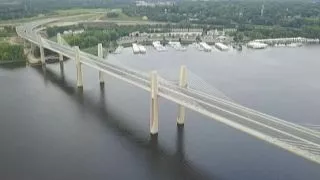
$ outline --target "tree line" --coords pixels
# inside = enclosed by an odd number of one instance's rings
[[[320,16],[320,3],[316,3],[305,1],[282,1],[278,2],[274,1],[270,2],[252,1],[210,1],[208,2],[184,2],[178,3],[173,6],[140,7],[134,6],[128,6],[123,9],[124,13],[130,16],[147,16],[150,20],[170,22],[186,24],[202,24],[212,28],[216,27],[231,28],[240,28],[244,26],[249,26],[251,29],[242,29],[242,32],[250,37],[279,37],[283,35],[287,36],[285,31],[288,31],[288,35],[297,36],[301,35],[314,38],[319,38]]]
[[[268,26],[270,27],[263,26],[259,27],[261,26],[241,25],[243,26],[239,26],[236,32],[229,34],[233,36],[234,36],[234,40],[237,42],[242,42],[244,39],[244,37],[248,37],[249,40],[256,39],[275,38],[284,37],[282,38],[291,37],[297,37],[316,38],[320,38],[320,26],[307,26],[299,28],[295,28],[276,26]]]
[[[127,0],[116,0],[118,1],[110,0],[69,0],[65,1],[61,0],[15,0],[13,1],[7,0],[7,2],[0,1],[0,20],[4,20],[22,18],[35,16],[39,14],[46,14],[58,9],[68,9],[77,7],[78,8],[120,8],[133,1]]]

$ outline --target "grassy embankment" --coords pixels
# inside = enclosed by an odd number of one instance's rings
[[[23,49],[23,45],[20,45],[17,40],[16,36],[15,29],[10,27],[0,28],[0,64],[6,64],[16,62],[26,61],[25,60]]]
[[[103,13],[103,9],[83,9],[73,8],[75,9],[58,10],[54,11],[44,14],[39,14],[36,16],[25,18],[16,19],[12,20],[6,20],[0,21],[0,26],[11,25],[19,24],[42,19],[51,18],[55,18],[67,16],[86,15],[93,15],[93,13],[95,13],[99,12]]]
[[[4,64],[21,62],[25,62],[24,50],[22,45],[16,44],[11,44],[5,41],[1,41],[0,39],[0,64]]]

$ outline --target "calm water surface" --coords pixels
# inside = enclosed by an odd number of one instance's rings
[[[133,179],[142,180],[157,179],[161,180],[192,179],[237,180],[320,180],[320,166],[212,120],[192,111],[187,111],[187,117],[184,129],[177,129],[176,125],[177,105],[160,98],[160,123],[158,139],[150,139],[149,134],[149,93],[106,75],[105,87],[100,87],[98,83],[98,71],[84,67],[84,91],[76,89],[75,65],[73,61],[66,61],[61,72],[59,63],[47,65],[46,69],[30,67],[11,68],[0,67],[0,180],[56,180],[75,179],[79,180],[118,179]],[[203,53],[191,48],[186,52],[176,52],[171,49],[167,52],[159,53],[150,48],[146,55],[132,55],[131,49],[125,49],[123,53],[109,57],[109,61],[117,61],[125,65],[144,71],[156,69],[165,74],[178,75],[178,68],[183,64],[236,102],[295,123],[306,124],[320,124],[320,86],[319,79],[320,75],[319,46],[310,47],[269,49],[258,51],[246,50],[242,52],[221,52]]]

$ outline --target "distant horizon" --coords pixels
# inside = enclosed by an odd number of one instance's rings
[[[204,1],[208,2],[209,1],[217,2],[222,1],[246,1],[251,2],[249,1],[256,2],[258,1],[265,2],[269,1],[274,2],[284,2],[288,1],[305,2],[309,2],[320,1],[318,0],[278,0],[68,0],[66,1],[72,2],[102,2],[100,3],[107,2],[111,2],[115,3],[120,2],[134,2],[138,1],[153,2],[176,2],[191,1],[195,1],[193,2],[199,1],[203,2]],[[0,3],[8,3],[12,4],[24,2],[33,2],[56,1],[56,2],[60,1],[64,1],[66,0],[12,0],[0,0]]]

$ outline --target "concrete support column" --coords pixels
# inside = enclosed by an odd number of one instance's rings
[[[182,65],[184,66],[181,66],[180,70],[179,81],[179,86],[182,88],[186,88],[187,86],[187,71],[186,66]],[[177,125],[184,125],[185,119],[185,107],[181,105],[179,105],[178,116],[177,121]]]
[[[158,134],[158,111],[159,107],[158,102],[158,85],[157,72],[155,71],[154,70],[151,74],[151,97],[150,114],[150,131],[151,135],[155,135]]]
[[[83,86],[82,71],[82,69],[80,59],[80,50],[78,46],[76,46],[75,49],[75,58],[77,73],[77,86],[78,88],[82,88]]]
[[[103,58],[103,48],[102,43],[99,43],[98,46],[98,56],[99,58]],[[104,83],[103,72],[101,71],[99,71],[99,80],[100,84],[103,84]]]
[[[40,55],[41,63],[44,64],[45,64],[45,58],[44,49],[42,44],[41,43],[39,47],[40,49]]]
[[[59,45],[62,45],[63,44],[61,35],[59,32],[57,35],[57,41]],[[59,61],[62,62],[63,60],[63,56],[60,52],[59,54]]]
[[[42,43],[42,39],[40,35],[38,35],[38,39],[40,52],[40,59],[42,64],[45,64],[45,57],[44,48]]]
[[[30,45],[31,43],[31,54],[34,55],[35,46],[31,41]]]
[[[23,39],[23,46],[25,50],[27,48],[27,44],[25,43],[27,43],[25,39]]]

